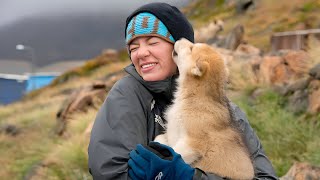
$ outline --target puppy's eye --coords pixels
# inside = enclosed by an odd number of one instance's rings
[[[177,56],[178,55],[176,51],[174,49],[172,53],[173,56]]]
[[[193,47],[194,46],[190,46],[190,51],[192,51]]]

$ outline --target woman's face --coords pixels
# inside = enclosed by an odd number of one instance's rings
[[[136,70],[142,78],[146,81],[156,81],[163,80],[171,76],[176,73],[177,67],[172,58],[173,44],[166,41],[160,38],[153,36],[144,36],[142,37],[138,37],[132,41],[130,45],[129,44],[129,49],[131,53],[131,59],[134,65]]]

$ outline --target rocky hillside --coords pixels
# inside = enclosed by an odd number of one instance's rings
[[[224,30],[219,34],[224,35],[229,33],[233,28],[239,24],[243,26],[245,33],[244,40],[266,52],[270,51],[270,37],[273,33],[278,32],[297,30],[320,28],[320,16],[318,15],[320,12],[320,4],[319,0],[293,0],[288,3],[287,1],[269,0],[197,0],[192,2],[189,6],[184,9],[185,12],[191,20],[195,28],[205,26],[210,22],[216,19],[222,19],[225,23]]]

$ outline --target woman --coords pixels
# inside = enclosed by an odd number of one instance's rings
[[[177,67],[172,58],[173,43],[183,37],[194,43],[194,36],[192,27],[186,18],[177,8],[165,3],[150,3],[139,8],[127,18],[125,36],[129,54],[133,63],[124,69],[129,74],[117,82],[110,91],[96,118],[92,131],[89,147],[89,169],[94,179],[217,179],[224,179],[214,174],[206,173],[185,163],[179,154],[175,153],[173,149],[161,144],[152,142],[156,136],[164,132],[165,119],[162,114],[167,105],[171,103],[173,93],[175,89],[175,80],[178,74]],[[271,164],[264,153],[260,141],[253,131],[244,113],[235,105],[231,104],[236,120],[244,133],[255,169],[255,179],[277,179]]]

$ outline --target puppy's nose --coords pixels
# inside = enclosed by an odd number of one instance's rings
[[[172,56],[177,56],[178,55],[176,51],[174,50],[173,49]]]

